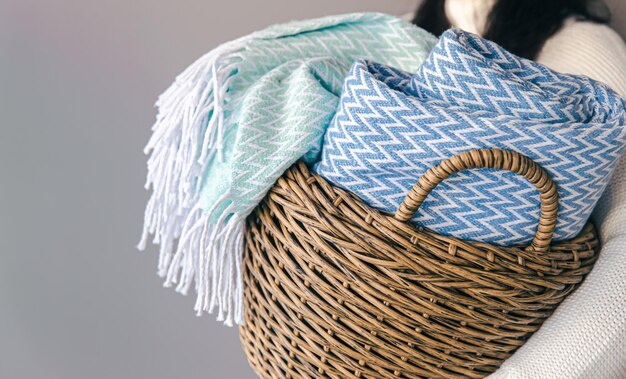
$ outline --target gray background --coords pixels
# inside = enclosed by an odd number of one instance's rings
[[[193,295],[186,298],[162,287],[155,273],[157,255],[154,246],[143,254],[135,250],[148,193],[143,190],[146,157],[141,153],[155,115],[152,105],[158,95],[186,65],[217,44],[276,22],[353,11],[376,10],[399,14],[412,10],[416,0],[358,0],[168,1],[162,0],[58,1],[0,0],[0,257],[0,379],[193,378],[254,378],[240,347],[236,329],[225,328],[210,316],[196,318],[193,311]],[[624,0],[613,0],[615,17],[626,33],[626,6]]]

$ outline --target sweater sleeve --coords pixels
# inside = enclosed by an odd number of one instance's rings
[[[569,20],[563,28],[547,41],[540,52],[537,61],[559,72],[570,74],[584,75],[607,84],[622,96],[626,96],[626,45],[620,36],[607,25],[583,21]]]

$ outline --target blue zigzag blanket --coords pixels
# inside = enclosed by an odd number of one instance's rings
[[[557,184],[559,195],[559,211],[555,240],[571,238],[580,232],[609,181],[626,142],[625,100],[604,85],[585,77],[559,74],[531,61],[514,56],[492,42],[458,30],[450,30],[444,33],[430,55],[414,75],[384,65],[362,60],[356,62],[345,80],[338,110],[325,135],[321,160],[313,169],[329,181],[356,194],[372,206],[394,212],[417,180],[431,167],[458,153],[479,148],[497,148],[517,151],[531,158],[545,169]],[[528,243],[535,234],[539,217],[539,198],[534,187],[523,178],[513,173],[484,169],[461,172],[443,182],[430,194],[413,221],[439,233],[466,239],[504,245]]]

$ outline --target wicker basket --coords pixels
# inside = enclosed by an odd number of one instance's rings
[[[528,158],[517,153],[493,149],[472,151],[455,156],[427,172],[413,188],[395,215],[372,209],[351,193],[331,185],[299,163],[286,172],[248,220],[244,256],[245,323],[240,329],[242,342],[250,363],[261,378],[481,378],[494,371],[537,330],[558,304],[580,284],[595,262],[599,242],[590,223],[575,240],[550,244],[556,222],[557,194],[555,185],[545,172]],[[531,246],[505,248],[447,237],[407,223],[432,189],[449,176],[462,170],[482,167],[506,170],[525,176],[539,190],[541,201],[541,218],[536,236]]]

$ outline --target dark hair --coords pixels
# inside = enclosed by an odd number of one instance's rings
[[[497,0],[487,19],[484,37],[497,43],[514,54],[530,59],[535,59],[547,39],[556,33],[562,26],[564,21],[570,17],[577,17],[590,21],[604,23],[610,20],[610,12],[604,3],[600,0]],[[424,0],[416,12],[412,23],[438,36],[442,34],[446,29],[450,28],[450,24],[445,14],[445,0]]]

